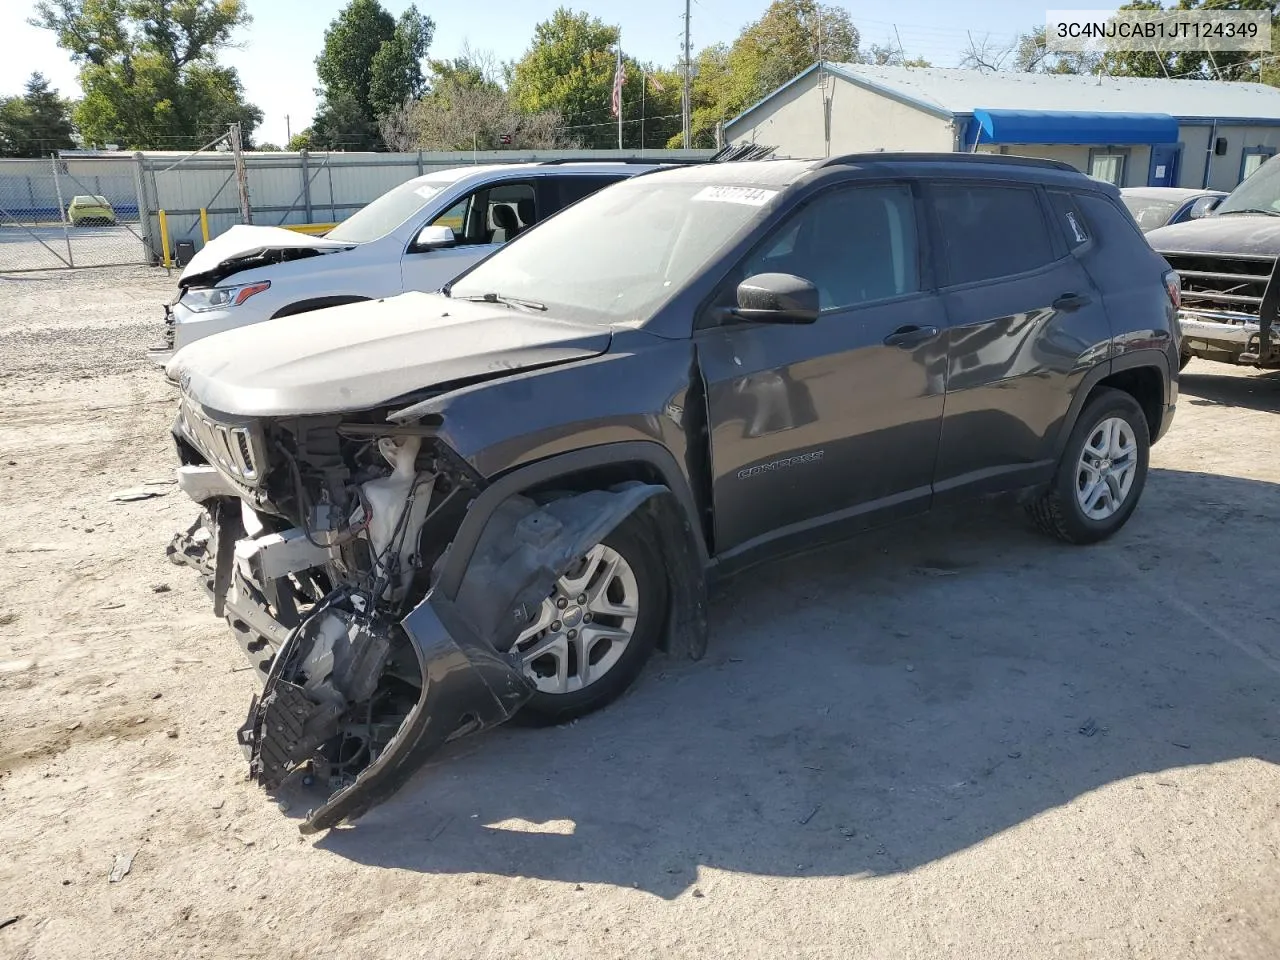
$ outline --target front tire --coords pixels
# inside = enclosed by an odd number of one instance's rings
[[[1145,413],[1131,395],[1115,389],[1103,388],[1087,401],[1069,438],[1049,490],[1028,506],[1028,513],[1043,532],[1073,544],[1095,543],[1113,535],[1129,520],[1140,498],[1148,472],[1150,441]]]
[[[600,709],[621,695],[636,680],[660,639],[667,611],[667,583],[659,552],[645,519],[634,515],[625,520],[562,576],[544,603],[535,622],[518,637],[512,650],[521,657],[525,674],[538,688],[516,717],[517,722],[537,726],[563,723]]]

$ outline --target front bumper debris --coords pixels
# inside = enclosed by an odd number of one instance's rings
[[[174,539],[169,559],[198,569],[218,616],[224,616],[264,684],[238,737],[250,760],[250,775],[271,792],[297,775],[314,771],[334,792],[308,815],[300,830],[308,835],[357,818],[395,793],[446,741],[504,723],[534,694],[516,657],[504,654],[569,565],[632,513],[669,491],[661,487],[632,482],[610,491],[590,491],[539,505],[520,495],[509,497],[485,516],[470,510],[435,569],[440,573],[422,600],[397,622],[356,591],[341,585],[289,624],[273,613],[294,552],[288,533],[270,535],[284,547],[254,566],[255,539],[245,536],[238,498],[205,499],[202,519]],[[343,759],[341,739],[355,726],[368,731],[360,768]],[[210,489],[203,476],[189,484],[196,493]],[[262,584],[254,579],[266,571],[284,575]]]

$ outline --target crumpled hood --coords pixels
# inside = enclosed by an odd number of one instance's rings
[[[416,391],[464,379],[511,374],[521,370],[598,356],[608,349],[612,332],[605,326],[561,320],[501,305],[454,300],[440,295],[414,292],[383,300],[357,303],[266,321],[202,339],[179,351],[165,369],[193,400],[210,410],[235,416],[266,417],[336,413],[368,409]]]
[[[1149,243],[1158,253],[1208,253],[1268,255],[1280,254],[1280,218],[1257,214],[1234,214],[1225,216],[1213,216],[1155,229],[1145,235]]]
[[[300,233],[279,227],[236,225],[207,243],[191,260],[179,276],[179,283],[184,284],[202,275],[211,273],[227,261],[251,259],[272,250],[308,250],[323,251],[350,248],[355,244]]]

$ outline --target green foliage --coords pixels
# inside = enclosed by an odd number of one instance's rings
[[[1161,78],[1165,77],[1185,79],[1218,79],[1230,81],[1266,82],[1273,73],[1267,60],[1260,61],[1257,53],[1249,51],[1183,51],[1164,53],[1145,51],[1109,51],[1101,57],[1101,67],[1108,75]],[[1181,0],[1164,8],[1157,0],[1135,0],[1122,6],[1119,10],[1266,10],[1272,15],[1274,39],[1277,8],[1276,0]]]
[[[319,150],[373,151],[385,149],[377,124],[369,117],[366,106],[348,94],[325,99],[313,120],[311,127],[313,148]]]
[[[307,128],[293,135],[288,142],[285,148],[287,151],[296,152],[314,149],[314,134],[312,128]]]
[[[697,55],[695,76],[692,86],[692,147],[714,147],[717,125],[735,116],[773,90],[786,83],[820,59],[838,62],[856,62],[862,59],[859,49],[860,37],[846,9],[812,0],[774,0],[760,20],[748,25],[731,46],[719,45],[705,48]],[[677,134],[667,144],[672,147],[681,145],[681,135]]]
[[[575,12],[563,7],[556,10],[550,19],[535,26],[533,45],[511,69],[510,95],[517,110],[530,113],[553,111],[561,116],[567,132],[586,146],[594,148],[615,148],[618,142],[617,121],[611,114],[611,97],[617,61],[618,29],[588,14]],[[641,147],[641,120],[643,115],[643,146],[662,147],[673,131],[680,129],[680,88],[676,75],[624,55],[623,59],[624,79],[622,94],[623,147]]]
[[[25,86],[25,92],[21,97],[0,98],[0,156],[23,157],[38,157],[47,156],[54,151],[74,147],[73,128],[68,113],[68,104],[49,88],[47,80],[38,72],[32,74]]]
[[[323,102],[313,124],[317,140],[328,148],[380,149],[382,145],[377,120],[423,92],[425,85],[421,65],[434,35],[434,22],[411,5],[397,21],[375,0],[351,0],[326,31],[323,51],[316,61]]]
[[[231,43],[233,31],[251,22],[242,0],[39,0],[31,24],[54,31],[60,44],[80,66],[80,83],[85,95],[74,111],[75,123],[87,145],[114,143],[130,149],[193,149],[225,130],[230,121],[240,121],[246,146],[263,114],[245,100],[237,71],[217,64],[217,54]]]

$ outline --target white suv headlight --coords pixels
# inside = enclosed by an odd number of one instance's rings
[[[189,288],[182,295],[179,302],[193,312],[204,312],[238,306],[253,296],[270,288],[270,281],[264,281],[224,287],[204,288]]]

